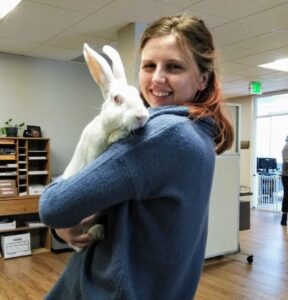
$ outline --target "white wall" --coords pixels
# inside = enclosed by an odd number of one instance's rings
[[[148,25],[144,23],[137,22],[135,23],[131,23],[124,27],[119,30],[117,34],[117,47],[124,65],[125,70],[128,83],[133,84],[137,87],[138,81],[138,72],[139,58],[140,58],[138,54],[140,41],[142,34],[147,26]]]
[[[243,97],[235,98],[227,100],[227,102],[232,103],[236,103],[241,105],[240,126],[240,141],[247,140],[251,143],[249,149],[240,149],[240,186],[249,186],[252,192],[253,176],[252,160],[253,134],[253,115],[252,111],[253,107],[252,102],[252,97],[250,96]]]
[[[25,122],[26,125],[36,125],[41,127],[43,137],[47,137],[51,139],[51,152],[52,156],[51,167],[53,176],[61,174],[70,159],[83,127],[96,115],[102,102],[102,96],[96,84],[93,80],[85,64],[61,62],[0,53],[0,127],[4,126],[4,122],[11,117],[17,123]],[[21,136],[22,132],[18,135]]]

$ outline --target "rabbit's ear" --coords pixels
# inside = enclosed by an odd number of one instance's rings
[[[99,54],[91,48],[85,43],[83,49],[84,56],[88,67],[92,76],[100,88],[104,98],[105,100],[110,88],[111,84],[114,79],[114,76],[110,67],[107,61]]]
[[[127,81],[123,64],[120,56],[118,52],[113,48],[111,46],[105,45],[102,50],[103,50],[103,53],[107,55],[111,60],[112,61],[112,65],[113,73],[116,79],[122,80],[126,82],[128,82]]]

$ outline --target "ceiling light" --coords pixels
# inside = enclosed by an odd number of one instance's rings
[[[3,18],[19,4],[22,0],[0,0],[0,19]]]
[[[286,59],[280,59],[270,63],[259,65],[257,66],[264,68],[275,70],[279,71],[288,72],[288,58],[284,58]]]

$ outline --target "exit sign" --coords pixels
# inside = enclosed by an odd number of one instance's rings
[[[256,81],[254,82],[250,82],[249,88],[250,92],[250,94],[262,94],[262,86],[261,82],[256,82]]]

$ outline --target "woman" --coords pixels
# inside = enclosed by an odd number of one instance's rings
[[[173,299],[190,300],[194,297],[202,269],[206,243],[209,199],[214,168],[215,153],[221,153],[231,146],[233,138],[232,127],[222,112],[222,102],[220,89],[214,70],[214,48],[212,38],[203,21],[191,17],[177,16],[163,18],[150,25],[143,34],[140,47],[140,56],[139,83],[142,96],[150,107],[150,119],[143,129],[136,131],[134,135],[113,145],[101,156],[79,174],[65,181],[61,181],[47,188],[41,197],[40,214],[45,223],[54,228],[63,228],[57,230],[58,235],[70,243],[79,246],[87,246],[86,250],[73,255],[63,274],[46,299],[133,299],[162,300]],[[92,244],[89,235],[79,234],[82,224],[75,225],[84,219],[83,223],[89,223],[93,217],[83,218],[104,210],[107,218],[106,240]]]

